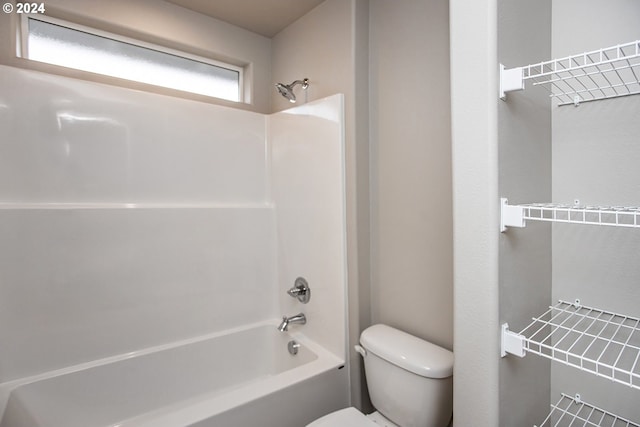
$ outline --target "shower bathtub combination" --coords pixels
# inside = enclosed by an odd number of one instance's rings
[[[339,94],[272,114],[264,114],[73,79],[0,65],[0,121],[7,133],[0,148],[0,252],[0,427],[298,427],[349,404],[349,370],[346,364],[346,282],[344,178],[344,98]],[[314,292],[307,305],[286,292],[303,275]],[[280,332],[281,316],[306,315],[305,325],[294,322]],[[290,354],[288,346],[293,339],[300,344],[297,354]]]

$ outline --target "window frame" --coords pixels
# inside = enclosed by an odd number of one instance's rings
[[[246,103],[244,85],[244,79],[245,67],[239,66],[190,53],[186,51],[180,50],[107,31],[42,14],[24,14],[20,16],[16,52],[17,56],[25,60],[44,64],[48,66],[59,67],[83,73],[140,84],[183,93],[235,103]],[[236,101],[181,89],[149,83],[71,67],[44,62],[29,58],[28,52],[29,32],[29,19],[32,19],[101,37],[170,55],[233,71],[238,73],[238,100]]]

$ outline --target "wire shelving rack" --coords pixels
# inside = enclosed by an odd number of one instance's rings
[[[542,86],[547,89],[551,98],[555,98],[559,105],[576,105],[583,102],[640,94],[640,40],[632,42],[530,65],[508,69],[501,65],[500,70],[500,97],[505,100],[506,92],[525,89],[525,82],[530,81],[535,86]]]
[[[515,205],[509,205],[507,198],[501,198],[501,231],[506,231],[508,227],[526,227],[526,220],[550,222],[609,226],[631,228],[640,228],[640,207],[622,206],[588,206],[546,203],[539,203]]]
[[[562,393],[560,398],[555,404],[551,404],[551,411],[542,424],[533,427],[568,427],[572,426],[595,427],[640,427],[640,425],[583,401],[578,393],[575,397]]]
[[[501,354],[504,358],[507,354],[523,357],[530,353],[635,389],[640,391],[640,319],[596,308],[583,306],[577,300],[573,302],[561,301],[536,318],[519,333],[511,332],[507,323],[502,325]],[[640,40],[566,57],[508,69],[500,63],[500,98],[504,100],[509,92],[525,89],[525,85],[543,87],[558,106],[569,105],[577,106],[585,102],[608,99],[640,94]],[[598,225],[611,227],[640,228],[640,207],[628,206],[598,206],[582,205],[576,200],[574,204],[538,203],[510,205],[504,197],[501,201],[501,233],[512,227],[525,227],[529,221]],[[570,396],[563,393],[557,403],[551,405],[551,412],[538,427],[606,426],[640,427],[639,423],[628,420],[583,401],[579,395]]]
[[[579,301],[573,302],[560,301],[534,320],[519,333],[510,332],[507,324],[502,325],[502,355],[512,354],[523,358],[528,352],[541,356],[636,389],[640,389],[640,319],[595,308],[580,305]]]

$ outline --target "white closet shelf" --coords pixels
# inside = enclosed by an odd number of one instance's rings
[[[613,427],[640,427],[640,425],[597,407],[583,401],[578,393],[574,398],[563,393],[557,403],[551,405],[551,411],[542,424],[533,427],[546,427],[593,426],[598,427],[602,426]]]
[[[500,99],[506,99],[506,92],[525,89],[525,81],[531,81],[534,86],[544,86],[549,92],[551,97],[557,99],[558,105],[577,104],[583,102],[640,94],[640,40],[631,42],[593,51],[516,68],[506,69],[501,63],[500,68]]]
[[[640,390],[640,319],[580,305],[578,300],[574,303],[560,301],[536,319],[518,334],[508,330],[508,324],[502,324],[502,356],[509,354],[523,357],[529,352]]]
[[[501,198],[501,220],[500,229],[503,233],[509,227],[526,227],[526,220],[538,221],[595,225],[599,225],[632,228],[640,228],[640,207],[618,206],[587,206],[545,203],[509,205],[507,198]]]

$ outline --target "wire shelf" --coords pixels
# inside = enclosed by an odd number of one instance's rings
[[[501,97],[504,97],[504,92],[524,89],[524,82],[531,81],[534,86],[544,86],[549,92],[551,98],[557,99],[558,105],[576,104],[583,102],[640,94],[640,40],[580,54],[508,70],[501,70]]]
[[[640,227],[640,207],[614,206],[572,206],[560,204],[548,204],[536,203],[534,204],[523,205],[524,211],[524,220],[530,220],[571,223],[597,225],[602,225],[637,228]]]
[[[640,228],[640,207],[620,206],[586,206],[546,203],[539,203],[516,205],[508,205],[508,199],[502,199],[502,219],[501,230],[505,231],[507,227],[524,227],[527,220],[566,223],[610,226],[632,228]]]
[[[586,427],[590,426],[601,427],[640,427],[640,425],[597,407],[583,401],[578,393],[574,398],[563,393],[556,404],[551,404],[551,411],[542,424],[533,427],[560,427],[581,426]]]
[[[580,305],[579,302],[570,303],[565,301],[560,301],[536,319],[517,335],[507,330],[503,334],[509,335],[516,343],[515,348],[507,348],[506,352],[522,356],[527,353],[532,353],[640,390],[640,319]]]

